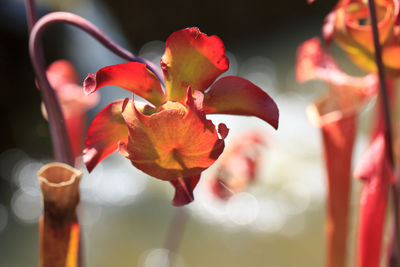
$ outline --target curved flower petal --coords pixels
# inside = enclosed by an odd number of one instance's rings
[[[195,187],[199,181],[200,177],[200,175],[195,175],[197,176],[178,178],[170,181],[170,182],[174,187],[176,191],[175,190],[175,195],[173,201],[173,205],[176,206],[182,206],[187,204],[193,201],[194,200],[193,191]]]
[[[278,128],[279,112],[277,106],[271,97],[260,88],[249,81],[243,78],[235,76],[228,76],[220,79],[215,83],[211,87],[204,95],[204,102],[203,104],[205,113],[229,114],[236,115],[240,115],[255,116],[267,122],[276,129]]]
[[[122,114],[129,129],[129,140],[127,144],[122,144],[126,153],[122,153],[129,158],[134,166],[146,173],[157,178],[164,180],[171,180],[181,177],[190,177],[198,175],[202,171],[210,166],[217,159],[224,149],[224,143],[223,139],[219,139],[215,127],[210,120],[206,120],[203,113],[195,108],[196,106],[188,89],[188,100],[185,106],[178,102],[168,102],[161,108],[165,108],[157,113],[147,116],[138,111],[136,107],[131,103],[127,103],[123,108]]]
[[[114,102],[113,102],[104,108],[94,119],[89,128],[86,138],[85,147],[83,153],[83,160],[86,165],[89,172],[91,172],[96,165],[106,157],[117,150],[119,140],[126,140],[128,135],[128,129],[122,116],[121,113],[124,100],[119,100]]]
[[[209,36],[200,32],[198,28],[188,28],[176,32],[170,35],[166,42],[166,49],[161,61],[161,66],[163,70],[165,78],[165,83],[167,95],[170,100],[179,101],[185,99],[187,87],[190,86],[195,90],[203,92],[214,82],[216,78],[228,69],[229,63],[225,55],[225,49],[221,40],[216,36]]]
[[[154,74],[146,68],[145,64],[137,62],[129,62],[105,67],[96,72],[96,75],[90,73],[84,82],[84,89],[87,94],[93,93],[102,87],[110,85],[118,86],[140,96],[157,106],[161,105],[164,101],[164,95],[160,83]]]

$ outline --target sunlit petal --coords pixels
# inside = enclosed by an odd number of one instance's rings
[[[165,78],[165,83],[167,95],[170,100],[180,101],[185,99],[187,87],[191,86],[193,90],[204,91],[214,82],[216,78],[228,69],[229,63],[225,55],[225,49],[221,40],[216,36],[209,36],[200,32],[198,28],[188,28],[176,32],[170,35],[166,42],[166,49],[164,55],[161,60],[161,66],[163,70]]]
[[[129,62],[105,67],[100,69],[95,75],[90,73],[84,82],[84,89],[87,94],[93,93],[102,87],[110,85],[118,86],[140,96],[157,106],[164,102],[164,95],[160,83],[154,74],[146,68],[145,64],[137,62]]]
[[[83,160],[86,165],[89,172],[101,161],[106,157],[117,150],[119,141],[126,141],[128,134],[128,129],[121,114],[124,100],[120,100],[113,102],[104,108],[94,119],[90,126],[86,137],[85,148],[83,152]]]
[[[217,130],[211,121],[207,120],[202,112],[196,108],[195,102],[192,98],[190,90],[188,90],[188,97],[185,105],[178,102],[168,102],[161,107],[161,111],[148,116],[138,111],[132,103],[128,103],[124,108],[122,114],[129,129],[129,139],[125,149],[129,154],[129,158],[134,166],[148,174],[157,178],[165,180],[171,180],[180,177],[189,177],[198,175],[212,164],[222,152],[224,148],[224,141],[218,137]]]
[[[260,88],[249,81],[243,78],[235,76],[228,76],[220,79],[212,85],[210,89],[205,94],[203,108],[206,113],[226,114],[239,115],[255,116],[271,124],[274,128],[278,128],[279,112],[277,106],[270,96]]]

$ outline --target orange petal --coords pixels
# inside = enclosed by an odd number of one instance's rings
[[[394,181],[394,174],[385,150],[385,142],[382,132],[372,142],[368,150],[355,170],[355,176],[365,182],[361,195],[359,220],[358,239],[357,266],[364,267],[372,267],[379,266],[381,257],[381,253],[383,230],[385,220],[389,188]]]
[[[188,97],[186,105],[176,102],[168,102],[162,106],[160,112],[147,116],[138,111],[136,107],[130,103],[124,106],[122,114],[129,129],[129,139],[128,144],[122,144],[123,149],[134,166],[146,173],[157,178],[165,180],[171,180],[181,177],[190,177],[198,175],[205,169],[209,167],[217,159],[224,149],[224,143],[223,139],[219,139],[215,127],[211,121],[205,119],[204,115],[201,111],[196,109],[196,106],[191,96],[190,90],[188,90]]]
[[[91,172],[96,165],[106,157],[117,150],[119,140],[126,140],[128,135],[128,129],[121,114],[123,102],[123,100],[119,100],[114,102],[113,102],[104,108],[94,119],[90,126],[86,137],[85,148],[83,152],[83,160],[86,165],[89,172]]]
[[[175,195],[173,201],[173,205],[176,206],[182,206],[187,204],[193,201],[194,200],[193,191],[198,182],[200,178],[200,174],[195,176],[191,177],[178,178],[170,181],[171,183],[175,188]]]
[[[228,76],[220,79],[215,83],[211,87],[205,94],[204,101],[204,112],[209,113],[226,114],[255,116],[269,123],[276,129],[278,128],[279,111],[275,103],[270,96],[257,86],[243,78],[235,76]]]
[[[185,99],[187,87],[190,86],[195,90],[203,92],[214,82],[216,78],[228,69],[229,63],[225,55],[225,49],[221,40],[216,36],[209,36],[200,32],[198,28],[188,28],[176,32],[170,35],[166,42],[166,49],[164,55],[161,60],[161,66],[163,70],[165,78],[165,83],[167,95],[169,100],[180,101]]]
[[[87,94],[93,93],[102,87],[110,85],[118,86],[134,93],[140,96],[157,106],[161,105],[164,101],[164,95],[160,83],[154,74],[146,68],[145,64],[137,62],[129,62],[105,67],[100,69],[95,75],[90,73],[84,82],[84,89]]]

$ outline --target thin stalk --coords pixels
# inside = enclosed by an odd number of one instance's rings
[[[154,73],[164,86],[164,82],[163,75],[161,69],[151,62],[145,59],[139,57],[135,55],[127,50],[123,48],[113,41],[104,33],[98,28],[87,20],[77,15],[67,12],[53,12],[44,16],[36,23],[34,28],[35,32],[31,32],[36,34],[35,39],[31,38],[30,46],[30,50],[35,51],[37,43],[36,39],[40,39],[45,29],[50,26],[54,24],[59,24],[63,23],[72,25],[84,31],[93,37],[105,47],[115,54],[124,59],[131,61],[140,62],[146,64],[147,68]]]
[[[25,3],[25,4],[27,19],[28,33],[30,33],[37,19],[37,12],[35,2],[34,0],[26,0]]]
[[[168,258],[166,264],[162,263],[162,267],[172,267],[174,262],[174,257],[177,253],[180,244],[187,220],[188,220],[189,215],[185,207],[177,207],[172,219],[171,219],[168,230],[165,240],[164,244],[164,248],[168,250]]]
[[[29,48],[32,64],[34,68],[37,80],[41,93],[43,102],[47,110],[50,131],[53,147],[53,152],[54,160],[58,162],[65,163],[71,166],[74,166],[74,160],[70,143],[61,107],[55,93],[48,80],[46,75],[45,64],[42,51],[41,39],[42,35],[37,23],[32,28],[29,40]]]
[[[382,60],[382,51],[379,38],[378,22],[377,19],[375,1],[373,0],[368,0],[369,11],[371,22],[373,37],[375,52],[375,59],[378,71],[379,83],[380,83],[379,90],[380,98],[382,102],[382,106],[384,113],[384,117],[385,123],[384,132],[386,144],[386,152],[391,164],[392,168],[394,168],[394,158],[391,125],[390,111],[390,107],[388,97],[388,90],[386,85],[385,80],[384,66]],[[393,241],[393,246],[397,248],[397,258],[400,254],[400,246],[398,246],[400,239],[400,233],[399,229],[400,225],[399,216],[399,198],[397,188],[395,184],[390,188],[393,196],[394,208],[394,222],[395,228],[394,233],[395,237]]]

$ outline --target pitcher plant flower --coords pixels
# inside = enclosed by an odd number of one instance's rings
[[[309,118],[317,127],[321,129],[328,182],[327,208],[325,229],[327,246],[327,253],[326,266],[332,267],[345,266],[346,259],[349,206],[351,187],[351,161],[356,131],[357,115],[362,106],[373,96],[377,93],[377,78],[375,74],[370,74],[363,77],[351,77],[343,72],[332,57],[324,51],[318,38],[312,38],[301,45],[297,52],[296,74],[298,82],[304,82],[316,79],[326,82],[329,88],[327,93],[321,96],[309,106],[308,111]]]
[[[265,139],[259,131],[249,131],[239,136],[225,152],[221,157],[218,168],[210,182],[211,189],[215,196],[223,200],[229,199],[233,194],[245,191],[249,185],[255,181],[261,158],[261,149],[267,145]]]
[[[323,28],[324,37],[327,41],[335,40],[342,49],[346,52],[353,62],[361,68],[368,72],[376,72],[375,53],[368,7],[367,1],[357,0],[341,0],[327,16]],[[382,58],[386,74],[390,76],[400,76],[400,26],[398,22],[399,10],[399,0],[377,0],[376,3],[376,8],[378,23],[379,37],[382,48]]]
[[[49,65],[46,71],[47,78],[54,89],[57,97],[60,103],[65,122],[73,153],[75,159],[82,155],[82,151],[85,137],[87,114],[86,116],[87,111],[95,106],[99,101],[99,95],[96,93],[89,96],[86,96],[82,90],[82,86],[79,83],[79,77],[73,65],[68,60],[58,60]],[[45,107],[42,102],[42,113],[47,120],[47,113]]]
[[[161,66],[165,80],[165,93],[154,74],[148,70],[144,64],[136,62],[123,63],[102,68],[95,74],[89,74],[84,83],[85,92],[90,94],[107,85],[115,85],[125,89],[147,100],[150,103],[142,103],[128,98],[112,102],[99,113],[90,125],[87,135],[83,158],[89,172],[102,160],[115,151],[129,159],[133,165],[145,173],[159,179],[171,182],[176,191],[173,204],[179,206],[193,201],[193,190],[199,180],[201,172],[214,163],[224,149],[224,139],[228,133],[228,129],[224,123],[216,126],[206,118],[206,114],[226,114],[256,116],[277,128],[279,114],[277,106],[270,96],[260,88],[244,78],[233,76],[229,76],[214,80],[228,69],[229,64],[222,41],[216,36],[209,36],[200,32],[198,28],[187,28],[171,34],[166,41],[166,49],[161,61]]]

